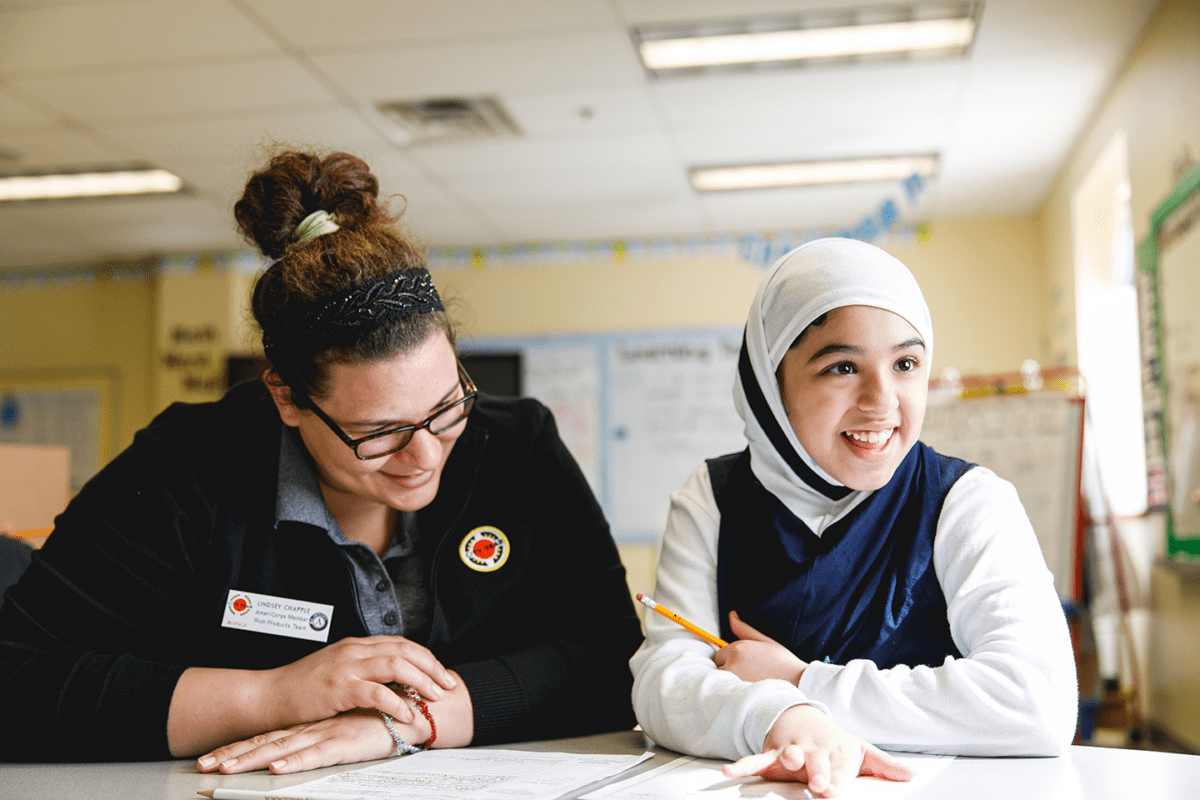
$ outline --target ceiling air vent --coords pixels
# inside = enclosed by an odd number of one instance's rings
[[[520,132],[498,100],[491,97],[466,98],[449,97],[410,101],[398,101],[377,104],[376,108],[394,129],[392,138],[399,144],[412,145],[466,141],[484,138],[501,138],[518,136]]]

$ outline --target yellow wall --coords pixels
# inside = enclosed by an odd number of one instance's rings
[[[245,355],[262,350],[249,310],[250,291],[254,277],[239,266],[243,260],[255,266],[257,260],[251,257],[244,259],[236,257],[217,259],[201,257],[185,268],[173,267],[160,272],[156,296],[156,368],[154,408],[164,408],[172,402],[203,402],[218,399],[223,393],[226,376],[226,360],[229,355]]]
[[[435,271],[434,278],[460,324],[464,338],[742,325],[763,271],[731,255],[727,258],[550,265],[510,265],[492,269]],[[883,245],[912,269],[927,296],[935,324],[934,375],[944,366],[953,366],[964,374],[1016,371],[1024,359],[1045,360],[1047,335],[1039,233],[1032,217],[950,221],[932,225],[928,241]]]
[[[912,270],[922,288],[932,313],[935,340],[932,378],[943,368],[951,365],[964,375],[1017,371],[1026,358],[1048,365],[1048,326],[1045,312],[1043,266],[1038,226],[1033,218],[997,218],[948,221],[932,224],[929,242],[886,248]]]
[[[174,402],[204,402],[218,399],[223,395],[226,357],[230,350],[227,329],[229,286],[228,273],[208,268],[202,271],[167,271],[159,275],[156,303],[156,372],[154,406],[162,409]]]
[[[101,459],[110,458],[130,443],[134,433],[148,422],[155,412],[152,403],[155,283],[150,276],[143,277],[53,282],[39,286],[4,287],[0,298],[0,376],[29,375],[46,380],[70,379],[81,374],[111,376],[115,383],[115,425],[101,447]]]
[[[594,332],[613,332],[742,324],[762,271],[732,256],[697,260],[614,262],[561,265],[514,265],[501,268],[473,270],[433,270],[434,279],[465,337]]]
[[[1200,678],[1196,675],[1200,664],[1200,572],[1195,564],[1184,570],[1173,569],[1159,563],[1153,567],[1151,585],[1153,604],[1151,623],[1150,661],[1152,668],[1146,687],[1151,720],[1165,727],[1174,738],[1200,753]]]

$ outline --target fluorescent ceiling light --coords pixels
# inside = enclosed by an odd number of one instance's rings
[[[757,64],[800,63],[818,59],[897,58],[916,56],[951,56],[963,54],[973,41],[983,6],[976,0],[917,0],[904,5],[805,12],[784,17],[760,17],[751,19],[648,25],[630,31],[647,71],[658,74],[713,69],[745,68]]]
[[[935,154],[911,156],[862,158],[806,162],[697,168],[692,169],[690,176],[693,187],[698,191],[718,191],[861,182],[903,180],[915,174],[927,179],[936,173],[938,158]]]
[[[182,179],[170,172],[160,169],[124,170],[58,174],[44,174],[0,176],[0,202],[7,201],[53,199],[179,192],[183,187]]]
[[[647,68],[653,70],[678,69],[723,65],[757,63],[965,48],[972,39],[976,22],[971,19],[940,19],[825,28],[737,34],[643,41],[640,45],[641,56]]]

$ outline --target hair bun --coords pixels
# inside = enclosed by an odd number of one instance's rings
[[[243,235],[255,244],[264,256],[277,260],[296,240],[296,229],[309,214],[322,209],[334,215],[342,228],[352,229],[391,224],[394,219],[377,205],[379,183],[365,162],[353,155],[339,152],[322,158],[310,153],[287,151],[274,156],[266,167],[251,176],[241,197],[234,206],[234,216]]]

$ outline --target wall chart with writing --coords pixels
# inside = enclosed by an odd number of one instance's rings
[[[1077,396],[1053,391],[1012,394],[1002,394],[930,403],[920,440],[941,453],[987,467],[1014,484],[1037,535],[1060,597],[1075,597],[1079,590],[1078,519],[1083,427],[1083,403]]]
[[[732,405],[732,384],[741,334],[740,329],[714,329],[664,333],[606,334],[462,341],[463,353],[518,352],[522,355],[524,393],[542,400],[553,411],[563,439],[579,463],[605,509],[617,539],[624,542],[657,541],[665,524],[670,496],[705,459],[744,448],[743,426]]]

